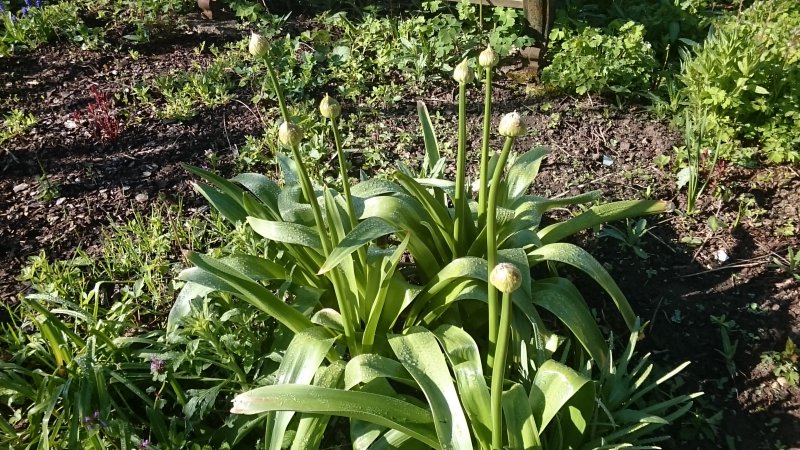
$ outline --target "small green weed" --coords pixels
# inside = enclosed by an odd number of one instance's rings
[[[38,119],[31,113],[27,113],[23,110],[19,108],[14,108],[4,117],[3,126],[0,130],[0,145],[15,138],[24,135],[27,131],[38,123]]]
[[[773,372],[775,376],[785,378],[790,385],[796,386],[800,380],[800,366],[797,365],[800,360],[800,355],[795,344],[791,338],[787,338],[784,350],[780,352],[774,351],[770,351],[762,353],[761,358],[762,362],[768,364],[773,368]]]
[[[783,257],[776,255],[772,258],[772,266],[778,269],[782,272],[790,276],[800,282],[800,251],[795,251],[792,247],[788,247],[786,257]]]
[[[642,247],[644,236],[648,231],[646,219],[640,219],[635,222],[628,218],[625,223],[625,227],[624,231],[619,228],[612,225],[604,225],[597,237],[606,238],[611,238],[619,241],[621,245],[632,250],[636,256],[642,259],[648,259],[649,255]]]

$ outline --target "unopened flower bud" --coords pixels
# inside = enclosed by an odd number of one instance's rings
[[[267,52],[269,47],[269,42],[267,38],[255,32],[252,32],[251,35],[248,49],[250,54],[256,57],[260,57],[264,56]]]
[[[338,101],[337,101],[326,94],[326,95],[320,103],[319,108],[321,115],[326,118],[333,119],[338,118],[341,113],[341,106]]]
[[[508,263],[500,263],[494,267],[490,274],[490,281],[493,286],[504,293],[511,293],[517,290],[521,286],[522,280],[522,276],[520,271],[514,264]]]
[[[491,68],[497,65],[499,61],[499,55],[492,49],[490,45],[487,45],[486,49],[481,52],[478,59],[479,65],[484,68]]]
[[[278,137],[281,144],[287,147],[294,147],[300,144],[303,138],[303,131],[300,126],[290,122],[283,122],[279,128]]]
[[[526,131],[526,126],[519,113],[515,111],[502,116],[498,129],[501,136],[512,137],[517,137],[523,135]]]
[[[474,74],[468,63],[466,59],[458,64],[454,70],[453,77],[458,83],[463,84],[467,84],[471,82],[474,78]]]

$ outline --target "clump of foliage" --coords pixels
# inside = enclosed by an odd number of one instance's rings
[[[19,108],[14,108],[3,118],[2,127],[0,127],[0,144],[2,144],[26,133],[31,128],[37,124],[38,120],[32,113],[27,113],[23,110]]]
[[[641,25],[630,21],[614,21],[604,29],[586,26],[578,30],[573,30],[566,26],[558,26],[551,31],[550,38],[554,54],[551,64],[542,71],[542,81],[563,90],[579,94],[596,93],[628,93],[644,90],[649,87],[656,64],[651,44],[644,39],[645,28]]]
[[[575,233],[610,220],[664,211],[669,205],[658,201],[635,201],[596,205],[575,218],[539,227],[548,209],[596,201],[598,192],[553,200],[527,194],[547,149],[535,148],[509,160],[515,139],[526,131],[523,117],[516,113],[505,114],[497,130],[504,140],[501,153],[490,152],[491,73],[498,57],[489,49],[478,59],[485,72],[486,101],[477,202],[469,192],[466,180],[466,93],[474,75],[466,59],[453,70],[459,89],[459,118],[455,181],[443,177],[445,165],[426,106],[419,104],[426,154],[419,174],[402,165],[389,179],[372,179],[350,186],[338,123],[342,106],[326,96],[319,108],[340,164],[339,188],[313,183],[299,150],[308,133],[287,106],[266,38],[253,34],[249,51],[263,60],[282,115],[277,138],[292,156],[277,155],[283,175],[282,186],[260,174],[245,173],[228,180],[196,167],[187,168],[204,180],[196,188],[230,223],[245,224],[264,240],[269,253],[187,254],[193,265],[179,276],[186,284],[170,315],[170,328],[183,324],[190,305],[210,294],[232,296],[231,306],[248,303],[280,323],[275,332],[292,338],[272,379],[234,397],[232,411],[265,428],[265,444],[272,448],[317,446],[336,429],[332,414],[350,419],[350,441],[358,448],[417,442],[435,448],[565,448],[655,441],[644,436],[688,410],[692,395],[656,404],[645,395],[673,374],[645,383],[652,368],[646,361],[631,364],[639,326],[629,304],[603,267],[588,252],[561,240]],[[633,334],[621,357],[613,362],[602,333],[576,287],[554,269],[559,264],[571,265],[596,280],[609,294]],[[483,375],[491,373],[491,387]]]
[[[740,161],[756,158],[776,163],[789,162],[800,162],[800,54],[800,4],[792,0],[769,0],[755,3],[739,14],[719,21],[714,28],[713,33],[694,53],[685,55],[682,73],[679,78],[683,85],[681,94],[688,109],[702,109],[710,136],[718,136],[728,150],[724,157]]]
[[[41,0],[31,1],[25,0],[25,5],[16,10],[12,10],[0,0],[0,57],[7,56],[21,49],[34,49],[45,43],[58,39],[80,43],[84,46],[93,48],[97,46],[102,32],[98,30],[87,27],[80,17],[80,9],[72,2],[61,2],[53,4],[47,4]]]

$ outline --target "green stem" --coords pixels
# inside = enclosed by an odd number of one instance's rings
[[[342,190],[348,210],[351,230],[357,226],[358,220],[355,211],[350,189],[349,176],[347,172],[347,162],[345,158],[341,142],[342,142],[340,133],[338,129],[337,123],[335,118],[331,118],[330,121],[339,163],[340,176],[342,181]],[[366,270],[366,250],[363,246],[358,249],[358,254],[362,269]]]
[[[288,122],[290,117],[285,101],[284,95],[282,90],[278,81],[276,72],[272,66],[271,59],[267,53],[264,58],[265,63],[267,67],[268,75],[272,83],[274,91],[278,100],[279,106],[283,119]]]
[[[467,201],[465,197],[466,141],[466,83],[459,83],[459,107],[458,130],[458,142],[456,176],[455,191],[453,201],[455,210],[454,225],[454,240],[456,244],[456,250],[459,254],[454,256],[460,256],[461,248],[465,245],[466,233],[466,221],[468,218]]]
[[[499,450],[503,448],[502,443],[503,439],[502,418],[502,400],[503,384],[506,364],[505,364],[509,339],[511,315],[511,293],[503,293],[500,321],[500,327],[492,371],[491,392],[492,444],[492,450]]]
[[[479,192],[478,217],[479,223],[479,230],[485,225],[486,219],[486,209],[488,182],[489,142],[491,122],[492,100],[491,91],[492,69],[488,66],[485,70],[485,91],[483,131],[481,154],[479,179],[480,183]]]
[[[491,182],[488,199],[487,212],[486,232],[487,246],[486,250],[488,271],[491,274],[491,270],[497,265],[496,222],[496,213],[497,201],[503,170],[514,141],[514,137],[507,137],[497,163]],[[494,356],[498,335],[499,319],[497,291],[490,283],[488,289],[489,339],[489,352],[487,358],[487,364],[491,369],[494,365]]]

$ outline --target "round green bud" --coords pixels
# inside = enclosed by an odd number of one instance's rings
[[[504,115],[501,119],[498,129],[499,133],[503,136],[510,137],[517,137],[523,135],[526,131],[526,126],[519,113],[515,111]]]
[[[478,59],[479,65],[484,68],[490,68],[494,67],[498,64],[499,60],[499,55],[492,49],[490,45],[487,45],[486,49],[481,52]]]
[[[300,126],[290,122],[283,122],[279,128],[278,137],[281,144],[286,147],[294,147],[300,144],[303,138],[303,131]]]
[[[248,48],[250,54],[256,57],[260,57],[264,56],[267,52],[269,48],[269,42],[267,38],[255,32],[252,32],[251,35]]]
[[[521,286],[522,280],[522,276],[520,271],[514,264],[508,263],[500,263],[494,267],[490,274],[490,281],[493,286],[504,293],[511,293],[517,290]]]
[[[338,101],[337,101],[326,94],[326,95],[320,103],[319,108],[321,115],[326,118],[333,119],[338,118],[341,113],[341,106]]]
[[[471,82],[474,78],[474,74],[472,70],[469,65],[468,61],[465,59],[455,67],[453,74],[453,77],[458,83],[463,84],[467,84]]]

